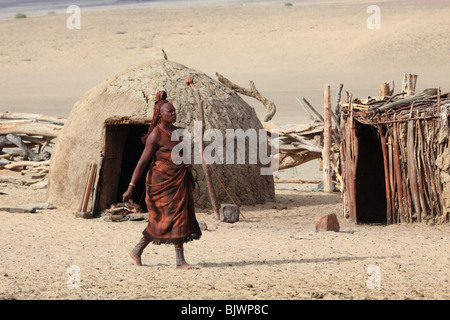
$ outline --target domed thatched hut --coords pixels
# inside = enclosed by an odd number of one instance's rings
[[[225,132],[225,129],[262,129],[262,125],[253,109],[233,91],[202,73],[168,60],[156,60],[129,69],[106,80],[86,93],[74,106],[63,129],[58,137],[51,159],[47,197],[47,201],[59,207],[76,210],[80,206],[85,190],[90,164],[95,163],[98,168],[89,207],[91,211],[101,211],[116,203],[121,202],[122,194],[127,188],[131,175],[144,147],[140,139],[143,134],[147,132],[153,113],[154,95],[158,90],[166,90],[169,99],[177,109],[177,126],[186,128],[194,136],[194,121],[198,120],[198,109],[195,97],[192,91],[186,88],[184,79],[193,76],[195,84],[204,102],[204,108],[206,129],[213,128]],[[213,169],[237,205],[262,203],[275,200],[273,175],[260,175],[261,164],[249,164],[246,160],[246,164],[214,164]],[[196,206],[202,208],[211,207],[201,164],[193,164],[193,173],[196,181],[195,196]],[[230,203],[230,199],[213,174],[212,179],[219,203]],[[146,206],[143,200],[145,179],[144,175],[135,190],[133,202]]]

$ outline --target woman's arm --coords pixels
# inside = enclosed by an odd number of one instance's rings
[[[132,175],[130,183],[127,190],[123,195],[123,202],[127,202],[132,196],[133,190],[136,184],[144,173],[144,171],[152,158],[158,146],[157,139],[158,141],[157,133],[153,132],[147,137],[145,147],[141,156]]]

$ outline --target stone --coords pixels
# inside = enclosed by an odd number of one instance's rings
[[[223,222],[227,222],[232,223],[239,221],[239,216],[240,212],[238,206],[233,204],[221,204],[221,206],[219,212],[219,220]]]
[[[198,221],[199,226],[201,230],[207,230],[207,225],[206,223],[202,221]]]
[[[316,231],[316,232],[321,231],[333,231],[338,232],[340,229],[339,223],[336,215],[332,213],[320,213],[315,216],[314,220]]]

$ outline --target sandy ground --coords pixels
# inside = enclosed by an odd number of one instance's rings
[[[449,262],[450,226],[398,225],[387,226],[375,225],[356,225],[341,216],[340,194],[326,194],[307,191],[277,190],[277,202],[252,207],[244,206],[241,211],[245,218],[234,224],[220,222],[205,210],[198,210],[197,218],[208,226],[200,240],[185,245],[186,260],[201,269],[183,271],[175,270],[175,256],[173,246],[149,245],[142,256],[144,267],[134,266],[128,253],[138,241],[146,221],[105,222],[102,218],[88,220],[74,217],[73,213],[56,209],[38,210],[35,214],[1,212],[0,239],[0,299],[173,299],[216,300],[239,299],[272,300],[337,299],[341,300],[360,299],[450,299]],[[1,186],[0,191],[11,194],[0,196],[0,206],[41,202],[44,191]],[[341,231],[315,232],[313,219],[316,212],[335,212],[339,218]],[[71,272],[79,267],[79,283]]]
[[[334,94],[340,83],[355,96],[378,95],[380,83],[395,80],[397,93],[404,72],[419,74],[417,90],[440,86],[444,92],[449,90],[450,8],[443,0],[421,7],[422,2],[378,1],[382,11],[380,31],[366,28],[368,2],[302,3],[294,1],[294,7],[285,7],[282,2],[258,5],[176,7],[82,12],[81,30],[66,29],[67,14],[16,19],[0,20],[0,110],[68,116],[72,106],[86,91],[108,77],[132,65],[162,56],[161,49],[166,51],[170,59],[207,73],[213,78],[216,71],[244,87],[252,79],[261,93],[276,103],[278,108],[273,121],[278,124],[304,123],[309,121],[294,98],[304,96],[316,106],[321,106],[323,84],[330,84]],[[185,245],[188,262],[199,266],[200,270],[174,271],[175,258],[173,246],[149,246],[143,256],[144,267],[135,267],[127,254],[140,238],[146,221],[106,222],[101,219],[75,219],[73,213],[59,209],[38,210],[36,214],[0,212],[0,299],[341,299],[446,299],[450,297],[448,278],[450,226],[402,225],[357,225],[342,216],[340,194],[325,194],[311,191],[314,186],[279,185],[276,190],[277,202],[243,208],[243,218],[236,224],[221,223],[205,210],[198,210],[197,217],[208,225],[202,239]],[[0,184],[0,207],[43,202],[45,191]],[[341,232],[314,232],[314,214],[324,212],[337,213],[341,227]],[[287,178],[321,179],[314,161],[282,175]],[[67,287],[75,277],[67,272],[71,265],[80,269],[80,289]],[[261,117],[266,111],[258,102],[245,98]]]

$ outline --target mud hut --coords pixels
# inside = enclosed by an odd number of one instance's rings
[[[419,94],[415,94],[415,75],[413,89],[403,86],[399,94],[394,95],[392,90],[382,90],[387,84],[383,84],[380,96],[363,99],[352,99],[351,95],[341,104],[340,123],[341,133],[340,156],[340,169],[342,173],[343,185],[341,189],[345,215],[357,223],[375,223],[388,224],[421,222],[430,224],[445,223],[449,222],[450,206],[450,155],[448,117],[450,105],[450,93],[443,94],[439,89],[427,89]]]
[[[227,129],[262,129],[262,125],[253,109],[236,93],[204,74],[169,60],[155,60],[128,69],[104,81],[87,92],[74,106],[63,129],[59,135],[51,159],[47,196],[47,201],[58,207],[79,210],[85,194],[90,168],[95,167],[91,179],[92,191],[89,197],[88,211],[98,212],[108,208],[112,204],[121,202],[122,193],[126,190],[133,170],[141,154],[144,147],[140,139],[147,131],[153,114],[154,96],[158,90],[166,90],[169,99],[177,109],[177,126],[185,128],[194,136],[194,122],[198,120],[198,108],[195,96],[185,85],[186,78],[193,77],[197,88],[204,102],[204,114],[206,129],[213,128],[223,132]],[[231,203],[230,196],[237,205],[262,203],[275,200],[273,175],[261,175],[261,163],[253,164],[247,162],[243,164],[211,164],[215,174],[211,176],[219,203]],[[197,207],[206,208],[210,207],[210,202],[201,165],[194,163],[193,170],[196,186],[194,195]],[[145,177],[143,176],[135,189],[133,202],[146,206],[143,200]],[[204,142],[205,148],[209,142]]]

